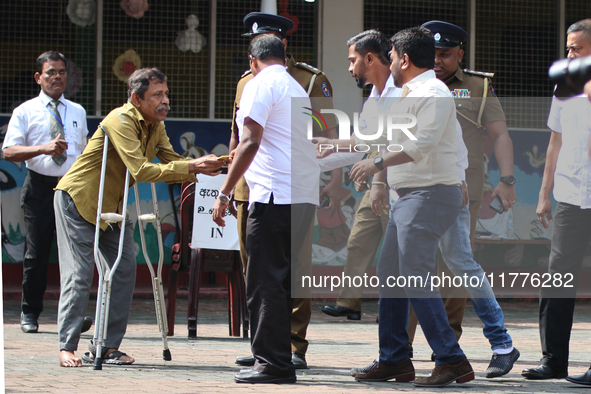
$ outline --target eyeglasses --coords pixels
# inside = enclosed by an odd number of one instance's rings
[[[48,77],[52,78],[56,76],[58,74],[63,77],[68,75],[66,70],[61,70],[58,72],[54,70],[47,70],[49,71],[45,71],[45,73]]]
[[[249,60],[249,64],[253,62],[254,57],[252,55],[248,55]]]

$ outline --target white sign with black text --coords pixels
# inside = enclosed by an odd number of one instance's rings
[[[198,248],[224,250],[239,250],[239,241],[236,218],[227,209],[225,219],[225,227],[218,226],[212,219],[212,208],[219,194],[219,190],[224,182],[226,175],[222,174],[214,177],[200,175],[198,178],[199,182],[195,184],[195,199],[193,229],[192,236],[191,247],[195,249]]]

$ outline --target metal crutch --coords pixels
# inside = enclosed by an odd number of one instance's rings
[[[140,201],[137,182],[134,186],[138,224],[143,254],[151,275],[155,306],[159,330],[162,336],[163,346],[163,358],[166,362],[171,360],[171,354],[167,343],[168,323],[166,315],[163,285],[161,279],[162,275],[163,257],[163,246],[159,213],[155,184],[151,183],[152,198],[154,213],[150,214],[141,214]],[[159,257],[158,261],[157,272],[155,272],[150,259],[148,255],[145,238],[144,227],[144,222],[155,222],[154,226],[157,231],[159,251]]]
[[[128,193],[130,172],[126,170],[123,204],[123,210],[122,214],[112,213],[102,213],[103,198],[107,156],[109,139],[103,127],[101,126],[104,136],[104,145],[100,179],[95,233],[94,252],[95,263],[99,276],[99,280],[95,320],[95,327],[93,340],[96,350],[93,370],[102,370],[102,350],[107,332],[112,280],[122,257],[123,243],[126,222]],[[121,226],[117,257],[111,269],[106,261],[103,262],[99,257],[100,220],[104,220],[109,223],[120,222]]]

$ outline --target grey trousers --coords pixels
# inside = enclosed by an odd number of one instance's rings
[[[58,245],[61,288],[58,311],[58,324],[59,350],[76,351],[80,337],[80,333],[89,298],[95,264],[93,248],[94,244],[95,226],[81,217],[71,197],[65,191],[57,190],[54,197],[54,204]],[[111,290],[111,298],[109,312],[109,320],[105,342],[105,347],[118,349],[125,333],[129,316],[136,275],[136,266],[133,235],[133,228],[130,221],[126,219],[124,243],[121,261],[114,275]],[[116,258],[119,240],[120,228],[115,224],[101,232],[99,240],[99,258],[106,259],[111,267]]]

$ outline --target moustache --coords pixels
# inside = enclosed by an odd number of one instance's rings
[[[158,107],[157,106],[157,110],[158,112],[164,110],[170,111],[170,109],[171,109],[169,105],[162,105]]]

